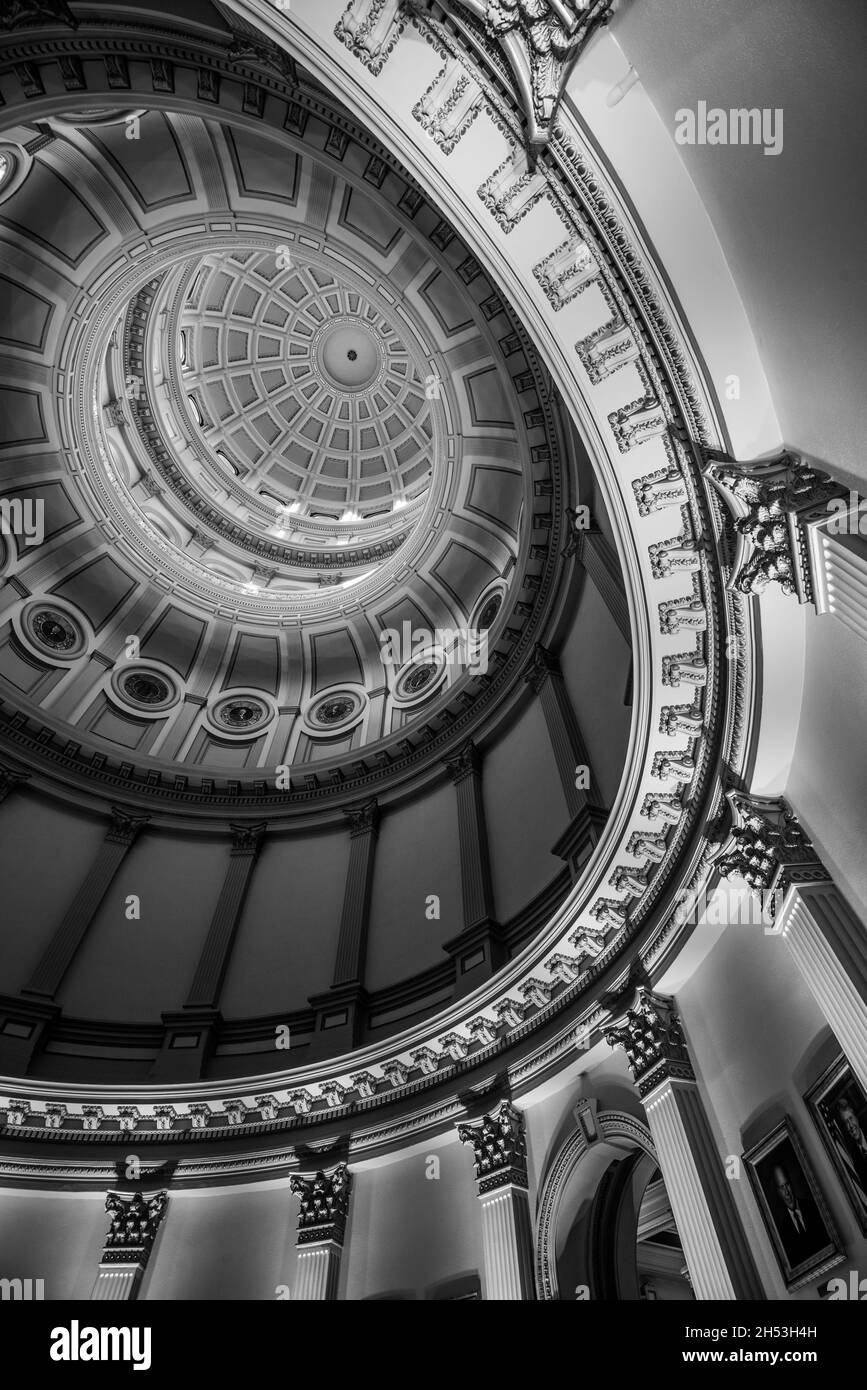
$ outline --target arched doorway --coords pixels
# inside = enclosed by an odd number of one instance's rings
[[[549,1168],[540,1193],[536,1240],[537,1289],[540,1300],[634,1301],[641,1299],[691,1299],[686,1265],[649,1130],[641,1121],[621,1111],[596,1112],[593,1102],[581,1102],[577,1108],[578,1126],[565,1140]]]

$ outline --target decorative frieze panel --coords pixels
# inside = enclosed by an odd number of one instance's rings
[[[685,481],[681,473],[677,468],[670,467],[657,470],[650,474],[633,481],[632,485],[640,515],[646,516],[672,505],[682,506],[688,499]]]
[[[664,410],[655,395],[651,393],[626,404],[608,416],[618,448],[621,453],[627,453],[637,446],[646,442],[654,436],[666,434],[668,424]]]
[[[400,0],[351,0],[335,29],[335,36],[376,76],[380,73],[387,59],[393,50],[404,28],[406,16]]]
[[[638,361],[640,357],[639,345],[633,329],[615,318],[578,342],[575,348],[592,384],[599,384],[620,368]]]
[[[451,153],[478,115],[483,99],[482,90],[458,57],[449,56],[446,64],[413,108],[414,117],[447,155]]]
[[[505,233],[509,233],[548,191],[546,178],[537,170],[530,169],[525,153],[516,145],[511,154],[478,189],[478,195]]]
[[[533,273],[556,313],[562,309],[591,284],[600,282],[599,267],[593,254],[586,242],[577,235],[572,235],[541,261],[533,266]],[[579,354],[584,345],[590,343],[588,338],[578,345]]]

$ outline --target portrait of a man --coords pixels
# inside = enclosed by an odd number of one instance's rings
[[[792,1287],[802,1284],[837,1263],[841,1255],[829,1215],[804,1151],[790,1121],[786,1119],[744,1157],[787,1284]]]
[[[867,1233],[867,1097],[845,1058],[841,1056],[834,1062],[808,1094],[806,1098],[810,1112],[829,1153],[847,1196],[859,1221],[862,1232]]]

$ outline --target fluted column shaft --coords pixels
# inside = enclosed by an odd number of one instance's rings
[[[665,1078],[644,1100],[646,1114],[666,1189],[697,1299],[735,1300],[762,1297],[721,1161],[711,1134],[695,1080]]]
[[[341,1247],[332,1240],[318,1244],[298,1248],[297,1258],[296,1301],[336,1301],[340,1266]]]
[[[598,797],[588,753],[562,675],[558,660],[546,649],[538,644],[534,649],[532,663],[525,677],[539,696],[552,749],[571,819],[589,802],[597,803]],[[576,786],[576,773],[579,766],[587,768],[587,790]]]
[[[185,1007],[192,1008],[216,1008],[218,1002],[242,908],[266,828],[264,822],[254,826],[232,826],[233,846],[227,871]]]
[[[630,645],[632,640],[627,599],[616,554],[600,530],[589,529],[583,533],[580,554],[581,563],[595,585],[623,636]]]
[[[661,1172],[689,1269],[696,1299],[736,1300],[763,1298],[763,1292],[739,1218],[724,1167],[705,1114],[674,1000],[639,986],[634,1007],[628,1010],[622,1024],[606,1030],[608,1044],[624,1048],[644,1106]]]
[[[481,1197],[486,1296],[488,1301],[527,1301],[535,1298],[532,1250],[532,1228],[527,1190],[511,1183]]]
[[[365,956],[379,819],[377,802],[373,800],[362,807],[346,812],[351,828],[350,853],[345,884],[342,914],[333,981],[334,986],[363,980]]]
[[[488,843],[481,782],[481,761],[477,750],[472,743],[465,744],[456,757],[446,761],[456,789],[461,870],[461,881],[464,931],[483,921],[492,919],[494,914]]]
[[[778,917],[778,925],[804,980],[832,1029],[862,1086],[867,1092],[867,932],[833,883],[829,881],[795,887],[788,893]]]
[[[35,994],[51,999],[56,995],[63,978],[122,862],[149,817],[130,816],[113,807],[112,821],[103,843],[72,903],[23,991],[28,994]]]

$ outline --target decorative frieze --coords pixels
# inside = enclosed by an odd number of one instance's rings
[[[648,393],[613,412],[608,416],[620,453],[626,453],[655,436],[665,434],[668,429],[668,423],[663,409],[655,395]]]
[[[334,34],[374,76],[378,76],[403,31],[406,21],[406,15],[400,0],[351,0],[335,28]]]
[[[598,384],[620,368],[640,358],[639,344],[634,329],[615,318],[579,341],[575,347],[592,384]]]
[[[599,280],[599,266],[588,244],[578,234],[573,234],[533,267],[533,274],[555,311],[559,311],[580,294],[589,285]],[[577,345],[580,355],[583,346],[589,339]]]
[[[414,117],[446,155],[451,153],[476,118],[483,104],[483,95],[479,85],[458,56],[449,55],[445,65],[413,108]]]
[[[526,156],[522,150],[515,145],[511,154],[478,189],[478,195],[505,233],[509,233],[547,192],[547,182],[542,173],[529,167]]]
[[[678,687],[682,684],[697,686],[706,686],[708,672],[705,659],[701,654],[694,652],[684,652],[662,656],[662,682],[664,686]]]
[[[659,469],[641,478],[634,480],[632,484],[640,516],[646,516],[672,505],[684,505],[688,499],[686,485],[680,470],[674,467]]]

